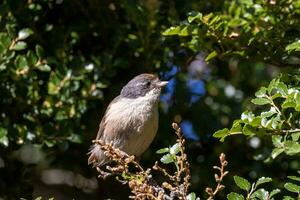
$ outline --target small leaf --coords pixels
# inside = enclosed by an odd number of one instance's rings
[[[40,59],[44,57],[44,52],[43,48],[39,45],[36,45],[35,50],[37,55]]]
[[[293,51],[300,51],[300,40],[297,40],[297,41],[290,44],[286,46],[285,50],[289,53],[291,53]]]
[[[174,144],[170,149],[170,153],[175,155],[179,153],[180,151],[180,147],[178,143]]]
[[[275,189],[271,191],[269,198],[272,199],[270,198],[277,194],[282,190],[279,189]]]
[[[186,198],[188,200],[196,200],[196,195],[193,191],[191,194],[190,192]]]
[[[252,103],[256,105],[263,105],[270,104],[271,101],[269,99],[263,98],[255,98],[251,100]]]
[[[14,50],[18,50],[16,51],[21,50],[22,50],[26,48],[27,46],[27,44],[26,43],[22,41],[18,41],[12,48]]]
[[[265,87],[261,87],[255,94],[256,97],[261,98],[266,96],[267,88]]]
[[[167,36],[174,35],[178,35],[179,34],[181,30],[180,26],[175,26],[177,27],[171,27],[166,30],[162,33],[162,35]]]
[[[225,138],[229,133],[229,130],[226,128],[223,129],[218,131],[213,134],[213,137],[218,138],[220,138],[220,142],[221,140],[223,142]]]
[[[288,176],[288,178],[292,180],[299,181],[300,183],[300,177],[294,176]]]
[[[273,135],[272,138],[272,142],[275,147],[282,148],[283,147],[283,143],[281,142],[282,138],[282,136],[278,135]]]
[[[274,159],[283,152],[284,152],[284,149],[282,148],[274,148],[272,151],[271,155],[272,159]]]
[[[297,185],[292,183],[286,183],[284,186],[284,188],[291,192],[298,193],[300,193],[300,186]]]
[[[167,164],[174,162],[173,156],[171,154],[167,154],[163,156],[160,160],[162,163]]]
[[[33,31],[31,29],[27,28],[20,30],[18,34],[18,40],[23,40],[27,38],[28,37],[33,34]]]
[[[287,100],[283,102],[281,106],[281,107],[285,109],[288,108],[294,108],[296,105],[297,104],[293,101]]]
[[[273,181],[272,180],[272,178],[266,177],[261,177],[261,179],[260,177],[256,183],[256,187],[260,185],[265,183]]]
[[[188,21],[190,23],[191,23],[196,20],[199,21],[201,21],[203,16],[202,13],[198,12],[191,12],[190,14],[189,12]]]
[[[234,180],[237,186],[244,190],[248,191],[250,189],[251,185],[249,181],[243,178],[238,176],[234,176]]]
[[[37,66],[38,69],[42,71],[47,72],[51,71],[51,69],[49,65],[45,64]]]
[[[267,191],[264,189],[260,189],[256,191],[251,195],[252,198],[255,197],[261,200],[268,200],[269,195],[268,191]]]
[[[215,51],[213,51],[208,55],[206,56],[205,60],[206,62],[217,56],[219,54]]]
[[[169,148],[165,147],[167,148],[163,148],[156,151],[157,154],[161,154],[169,152]]]
[[[227,197],[228,200],[244,200],[244,197],[240,194],[232,192],[228,194]]]
[[[300,136],[300,132],[296,132],[296,133],[291,134],[292,140],[294,141],[298,141]]]

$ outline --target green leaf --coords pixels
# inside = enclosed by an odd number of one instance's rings
[[[8,140],[7,133],[8,133],[7,129],[6,129],[2,127],[0,127],[0,144],[4,146],[8,146]]]
[[[18,56],[15,61],[16,67],[21,69],[26,67],[27,65],[27,61],[25,57],[26,56]]]
[[[43,48],[39,45],[36,45],[35,49],[36,53],[36,54],[40,59],[44,57],[44,52]]]
[[[292,180],[299,181],[300,183],[300,177],[294,176],[288,176],[288,178]]]
[[[274,159],[283,152],[284,152],[284,149],[282,148],[275,148],[272,150],[271,157]]]
[[[295,102],[290,100],[287,100],[283,102],[281,106],[283,109],[289,108],[293,108],[297,105],[296,104]]]
[[[297,185],[292,183],[286,183],[284,186],[284,188],[291,192],[298,193],[300,193],[300,186]]]
[[[18,50],[16,51],[21,50],[22,50],[26,49],[27,45],[26,43],[22,41],[18,41],[12,48],[14,50]]]
[[[174,35],[178,35],[179,34],[181,30],[180,26],[175,26],[177,27],[171,27],[166,30],[162,33],[162,35],[167,36]]]
[[[294,141],[288,141],[290,140],[284,142],[285,149],[285,153],[289,155],[295,155],[299,153],[300,153],[300,145],[299,143]]]
[[[249,191],[250,187],[251,187],[251,185],[249,181],[243,178],[238,176],[234,176],[234,180],[237,186],[244,190]]]
[[[251,100],[252,103],[256,105],[264,105],[269,104],[272,102],[268,99],[264,98],[255,98]]]
[[[47,72],[51,71],[51,67],[48,65],[46,64],[42,64],[44,65],[40,65],[36,67],[41,71]]]
[[[255,94],[256,97],[261,98],[266,96],[267,88],[265,87],[261,87]]]
[[[262,118],[266,118],[270,117],[275,114],[277,113],[275,109],[273,108],[275,107],[271,107],[271,110],[270,110],[266,112],[262,112],[261,115]]]
[[[295,200],[295,199],[289,196],[285,196],[284,195],[283,200]]]
[[[296,132],[296,133],[291,134],[292,140],[294,141],[298,141],[300,136],[300,132]]]
[[[298,39],[297,41],[290,44],[286,46],[285,50],[290,54],[292,51],[300,51],[300,42]]]
[[[223,142],[225,138],[229,133],[229,130],[226,128],[223,129],[218,131],[213,134],[213,137],[218,138],[220,138],[220,142],[221,140]]]
[[[173,145],[170,149],[170,153],[175,155],[179,153],[180,151],[180,145],[177,143]]]
[[[167,148],[163,148],[156,151],[157,154],[161,154],[169,152],[169,148],[165,147]]]
[[[269,198],[272,199],[270,198],[277,194],[282,190],[279,189],[275,189],[271,191]]]
[[[206,56],[205,60],[206,62],[217,56],[219,54],[215,51],[210,52],[212,53],[208,53],[210,54]]]
[[[188,200],[196,200],[196,195],[193,191],[191,194],[190,192],[186,198]]]
[[[260,189],[254,192],[251,196],[252,198],[255,197],[261,200],[270,200],[268,199],[269,195],[268,191],[266,191],[266,190],[262,188],[263,189]]]
[[[28,62],[31,66],[33,66],[37,63],[38,59],[36,55],[35,55],[33,51],[28,51],[26,55]]]
[[[18,34],[18,40],[23,40],[27,38],[28,37],[33,34],[33,31],[31,29],[27,28],[20,30]]]
[[[256,129],[253,127],[247,124],[243,127],[243,131],[242,129],[244,135],[251,136],[252,136],[256,133],[257,133]]]
[[[202,13],[198,12],[191,12],[190,14],[189,12],[188,21],[190,23],[191,23],[196,20],[199,21],[201,21],[203,16]]]
[[[244,200],[244,197],[240,194],[232,192],[228,194],[227,197],[228,200]]]
[[[173,156],[171,154],[167,154],[163,156],[160,160],[162,163],[167,164],[174,162]]]
[[[256,187],[260,185],[265,183],[273,181],[272,180],[272,178],[266,177],[261,177],[261,179],[260,177],[256,183]]]
[[[282,148],[283,147],[283,143],[281,142],[282,140],[282,136],[278,135],[272,135],[272,142],[274,146],[278,148]]]

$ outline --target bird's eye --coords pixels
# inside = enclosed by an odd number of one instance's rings
[[[147,85],[149,87],[151,84],[150,80],[149,82],[148,80],[146,83],[146,87]]]

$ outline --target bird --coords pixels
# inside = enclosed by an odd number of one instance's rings
[[[167,85],[168,81],[161,81],[156,75],[145,73],[136,76],[127,83],[122,89],[119,95],[111,101],[106,110],[104,115],[101,120],[96,138],[96,140],[100,140],[105,143],[110,143],[115,148],[117,148],[123,151],[129,155],[133,155],[138,158],[148,149],[155,137],[158,129],[158,117],[159,119],[158,106],[159,100],[162,88]],[[95,144],[91,146],[89,153],[88,164],[91,164],[95,167],[103,166],[111,161],[106,157],[98,144]]]

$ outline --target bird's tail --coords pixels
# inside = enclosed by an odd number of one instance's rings
[[[95,144],[92,147],[91,145],[90,152],[89,150],[88,155],[90,155],[88,159],[88,164],[91,165],[89,164],[93,165],[93,167],[101,166],[107,163],[108,161],[107,157],[104,154],[99,145]]]

